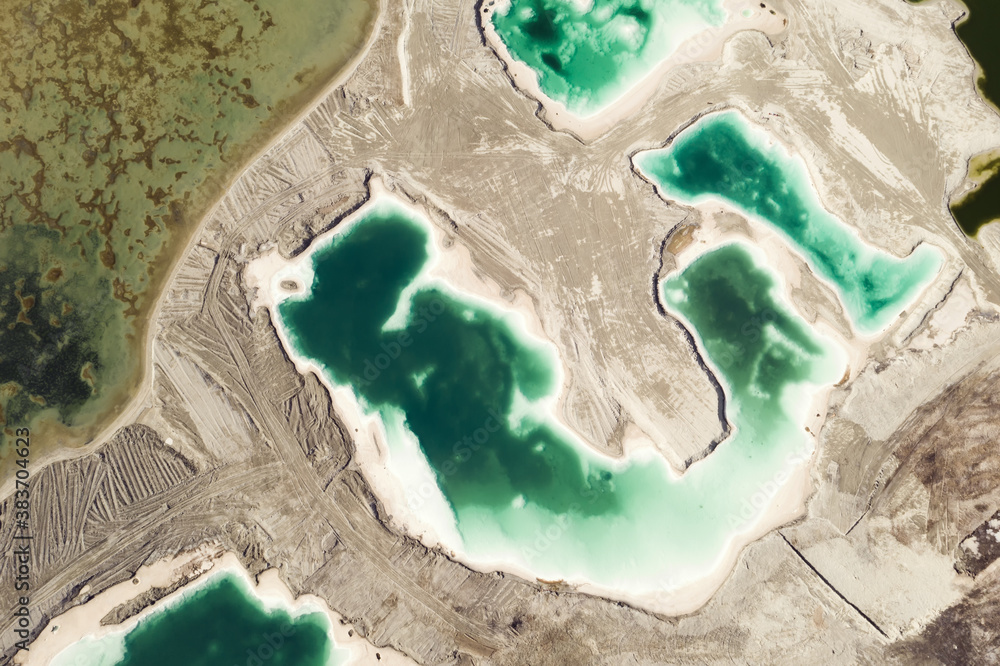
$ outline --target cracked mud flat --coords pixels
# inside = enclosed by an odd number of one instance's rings
[[[759,33],[739,33],[728,42],[718,63],[683,66],[667,74],[641,112],[587,145],[540,122],[480,37],[473,4],[414,2],[405,13],[384,12],[374,43],[351,77],[241,176],[202,226],[167,288],[153,327],[152,369],[131,423],[72,459],[34,463],[35,627],[130,577],[139,567],[206,542],[235,553],[252,575],[275,567],[293,595],[316,594],[374,645],[391,647],[421,663],[481,664],[642,663],[977,663],[996,657],[999,598],[995,561],[974,577],[955,571],[959,545],[1000,509],[997,454],[1000,332],[1000,234],[988,227],[972,243],[951,223],[943,196],[961,182],[967,157],[1000,142],[1000,123],[969,83],[973,65],[951,31],[955,7],[886,1],[782,5],[790,27],[773,45]],[[592,445],[615,456],[630,437],[646,435],[679,471],[725,436],[716,391],[680,328],[657,312],[650,281],[675,269],[680,251],[724,233],[766,242],[759,230],[737,214],[670,207],[628,169],[630,153],[658,146],[699,112],[724,103],[736,106],[804,155],[824,205],[872,243],[901,257],[920,240],[931,240],[948,255],[939,281],[881,337],[867,345],[861,369],[834,388],[812,468],[813,495],[804,517],[747,546],[719,592],[697,613],[665,618],[545,582],[473,571],[391,529],[383,507],[352,460],[359,445],[317,379],[294,371],[264,310],[251,308],[242,273],[248,262],[274,248],[289,258],[364,202],[373,173],[398,195],[424,206],[450,242],[468,249],[474,268],[503,295],[530,294],[545,330],[572,370],[562,418]],[[782,264],[790,299],[803,315],[849,339],[851,329],[834,295],[792,254]],[[14,608],[11,559],[0,563],[0,599]],[[0,626],[2,658],[14,655],[10,614]],[[11,527],[3,524],[0,541],[11,544]]]

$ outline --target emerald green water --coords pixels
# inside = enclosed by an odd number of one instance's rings
[[[525,63],[537,74],[540,88],[547,96],[564,104],[571,111],[579,115],[591,115],[622,95],[671,54],[687,39],[707,29],[724,23],[727,15],[720,0],[510,0],[497,5],[490,19],[496,32],[514,58]],[[485,11],[494,6],[491,1]]]
[[[294,617],[282,609],[266,610],[242,580],[228,574],[218,576],[173,606],[152,615],[127,634],[111,635],[98,640],[87,639],[70,647],[53,660],[52,666],[228,666],[338,666],[346,662],[350,653],[334,648],[328,632],[329,620],[320,612]]]
[[[903,260],[864,243],[851,228],[823,208],[801,159],[791,156],[777,144],[769,145],[765,136],[734,111],[707,115],[679,134],[667,148],[638,152],[632,160],[643,176],[652,182],[663,195],[684,205],[694,205],[711,198],[720,199],[773,226],[801,253],[818,275],[832,283],[858,331],[874,333],[887,327],[937,273],[943,260],[939,250],[923,244]]]
[[[390,451],[389,469],[402,484],[419,482],[411,468],[424,464],[447,510],[434,516],[424,488],[406,487],[411,509],[446,533],[453,529],[461,543],[446,543],[473,562],[514,564],[544,579],[589,580],[612,591],[638,593],[673,588],[712,569],[729,540],[759,517],[786,473],[808,457],[812,444],[801,426],[803,395],[812,395],[809,386],[833,382],[843,374],[843,355],[787,308],[777,291],[777,280],[747,245],[733,244],[708,253],[663,284],[664,301],[689,323],[730,394],[726,411],[736,433],[677,480],[660,455],[646,450],[621,463],[598,455],[555,421],[550,407],[562,382],[553,349],[525,333],[515,319],[424,275],[432,250],[427,223],[385,197],[363,208],[357,221],[314,252],[311,291],[282,301],[277,320],[299,354],[318,362],[334,385],[350,386],[366,413],[382,417]],[[406,458],[409,446],[418,447],[418,459]]]

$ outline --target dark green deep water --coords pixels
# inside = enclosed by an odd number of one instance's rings
[[[633,158],[638,169],[666,196],[686,205],[694,205],[709,197],[719,198],[772,225],[800,251],[818,274],[832,283],[837,290],[852,321],[863,333],[876,332],[892,322],[909,302],[936,274],[942,258],[936,249],[922,245],[906,258],[900,259],[865,243],[846,225],[824,209],[811,184],[804,164],[786,153],[778,145],[767,146],[742,116],[735,112],[722,112],[705,116],[679,134],[666,148],[640,152]]]
[[[124,637],[124,657],[117,657],[108,649],[110,636],[89,646],[79,644],[66,653],[56,657],[54,666],[226,666],[330,666],[343,662],[341,651],[335,651],[329,636],[326,617],[319,612],[294,618],[282,609],[266,610],[241,581],[229,574],[222,574],[175,605],[152,615]]]
[[[675,480],[660,455],[650,455],[620,465],[596,455],[550,418],[522,407],[555,395],[557,374],[554,356],[505,317],[438,284],[419,281],[429,254],[427,229],[397,205],[382,199],[363,210],[360,219],[314,253],[312,293],[281,302],[278,317],[299,353],[320,363],[335,384],[351,386],[365,410],[381,415],[395,456],[392,438],[401,436],[390,424],[401,420],[417,440],[452,514],[463,543],[450,545],[481,561],[515,561],[544,578],[584,578],[618,590],[667,588],[711,568],[733,532],[745,528],[769,499],[776,473],[802,461],[811,448],[799,422],[803,382],[822,384],[842,375],[837,354],[779,299],[774,276],[746,246],[735,244],[710,252],[664,284],[663,300],[690,322],[729,391],[727,415],[738,431],[711,456]],[[409,297],[403,291],[417,283],[403,328],[385,325]]]
[[[977,82],[979,91],[983,98],[996,109],[1000,109],[1000,50],[996,42],[996,30],[1000,23],[1000,4],[994,0],[963,0],[969,11],[968,17],[956,25],[956,32],[980,67],[980,74]],[[1000,171],[993,171],[972,193],[952,203],[951,210],[958,224],[966,234],[974,237],[983,226],[1000,218]],[[976,173],[969,176],[976,177]]]
[[[588,476],[577,457],[550,427],[538,423],[516,432],[490,414],[509,412],[517,390],[529,400],[542,398],[553,390],[554,375],[542,351],[525,346],[505,323],[480,309],[468,306],[438,288],[423,289],[415,295],[406,332],[382,329],[397,307],[403,290],[414,280],[427,260],[427,232],[399,216],[374,214],[318,258],[312,295],[309,300],[287,300],[281,306],[281,316],[296,337],[303,355],[323,361],[337,383],[355,386],[369,406],[401,410],[434,468],[442,469],[450,463],[461,467],[462,474],[441,475],[447,495],[454,505],[510,503],[517,494],[528,493],[547,510],[564,513],[586,491],[596,492],[601,499],[588,507],[595,511],[608,510],[614,501],[600,475]],[[483,427],[493,429],[488,446],[471,464],[462,464],[472,449],[462,439]]]
[[[980,68],[977,84],[981,97],[996,109],[1000,110],[1000,50],[997,46],[996,37],[997,26],[1000,26],[1000,4],[995,0],[963,0],[968,12],[967,16],[954,26],[956,33]],[[983,178],[979,174],[970,172],[970,177],[980,182],[979,187],[964,197],[951,203],[951,211],[959,227],[970,237],[975,237],[981,228],[992,221],[1000,220],[1000,171],[993,170]]]
[[[996,43],[996,29],[1000,22],[1000,4],[992,0],[962,0],[970,12],[968,16],[956,25],[956,33],[968,49],[981,68],[981,72],[977,82],[980,91],[984,98],[995,106],[1000,106],[1000,51]]]

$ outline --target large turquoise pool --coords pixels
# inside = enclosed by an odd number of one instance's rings
[[[298,354],[317,362],[334,385],[350,387],[363,410],[384,422],[390,456],[402,456],[414,441],[448,508],[447,515],[424,519],[449,521],[461,542],[445,544],[474,562],[507,563],[545,579],[588,581],[621,594],[671,589],[711,571],[733,537],[756,521],[790,470],[808,458],[813,443],[802,427],[805,406],[815,387],[834,382],[844,373],[844,355],[791,311],[779,292],[778,280],[749,246],[733,243],[706,254],[663,284],[663,300],[691,329],[728,391],[727,413],[735,434],[678,479],[658,453],[648,450],[623,463],[599,455],[559,424],[550,409],[562,383],[554,348],[527,334],[517,317],[492,308],[442,282],[428,279],[425,271],[433,251],[426,221],[385,197],[361,209],[358,220],[312,254],[314,274],[309,293],[284,300],[278,308],[280,322]],[[675,335],[666,319],[660,335]]]

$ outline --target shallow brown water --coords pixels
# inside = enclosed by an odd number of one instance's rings
[[[0,4],[0,142],[0,421],[6,432],[30,422],[59,429],[67,440],[84,439],[128,394],[141,372],[141,349],[148,317],[170,268],[200,219],[246,162],[337,74],[362,46],[374,17],[373,0],[203,0],[160,2],[145,0],[21,0]]]

